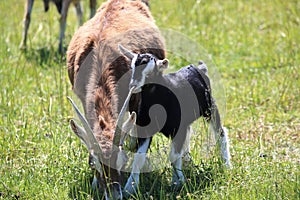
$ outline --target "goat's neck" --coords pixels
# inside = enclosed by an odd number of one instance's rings
[[[165,79],[162,73],[160,72],[154,72],[154,74],[150,75],[152,76],[147,77],[145,83],[148,84],[154,83],[159,84],[165,84]]]
[[[142,89],[143,91],[148,92],[152,92],[150,93],[157,91],[158,89],[157,85],[163,86],[169,88],[170,86],[170,85],[167,79],[165,79],[163,75],[161,73],[159,74],[153,75],[147,78],[145,84]]]

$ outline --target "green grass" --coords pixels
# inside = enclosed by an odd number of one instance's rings
[[[152,0],[151,9],[160,28],[170,28],[185,34],[204,48],[207,53],[198,59],[209,60],[216,65],[226,92],[226,116],[223,121],[229,129],[233,169],[228,171],[221,169],[215,156],[206,153],[208,137],[201,120],[194,125],[195,134],[192,144],[192,154],[196,167],[188,167],[185,171],[188,182],[180,191],[173,191],[169,186],[171,171],[169,164],[161,170],[142,175],[139,199],[296,199],[300,199],[300,68],[300,2],[296,0],[284,1],[275,0],[249,1],[190,1],[170,0],[164,1]],[[35,2],[29,34],[29,49],[22,53],[18,48],[21,38],[23,10],[23,2],[13,0],[0,2],[0,126],[0,199],[93,199],[89,180],[93,175],[88,166],[86,149],[72,133],[68,127],[68,121],[74,114],[66,99],[68,95],[73,95],[67,75],[65,56],[59,56],[56,51],[58,44],[58,15],[54,6],[50,6],[50,13],[44,13],[42,1]],[[76,17],[73,11],[69,13],[65,43],[69,42],[76,28]],[[167,140],[158,138],[153,142],[152,151],[156,151],[158,146],[164,146]],[[85,19],[90,14],[85,1]],[[179,69],[181,61],[177,60],[173,65]]]

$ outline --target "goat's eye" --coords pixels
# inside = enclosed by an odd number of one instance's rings
[[[143,65],[148,63],[148,59],[146,58],[144,58],[142,59],[140,64]]]

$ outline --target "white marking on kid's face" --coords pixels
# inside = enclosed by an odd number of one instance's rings
[[[135,55],[135,56],[132,60],[131,66],[132,70],[132,72],[130,84],[130,88],[134,86],[136,88],[133,92],[133,93],[137,93],[141,91],[141,86],[142,88],[145,84],[146,79],[149,74],[152,73],[155,67],[156,63],[154,58],[150,56],[150,58],[148,62],[145,66],[145,67],[143,66],[144,64],[137,66],[135,65],[138,58],[138,55]],[[149,59],[147,58],[142,58],[145,59]],[[139,74],[136,74],[137,73]]]
[[[138,57],[138,54],[134,54],[134,56],[131,63],[131,69],[133,70],[132,73],[133,74],[134,74],[135,66],[136,61]]]
[[[130,87],[129,89],[133,86],[134,86],[137,88],[133,91],[133,94],[140,92],[140,88],[139,91],[137,87],[136,87],[137,83],[136,82],[133,78],[135,73],[135,68],[136,68],[135,64],[138,57],[138,54],[134,54],[134,56],[131,62],[131,67],[132,71],[130,83]]]
[[[155,63],[154,58],[151,57],[145,68],[142,73],[145,78],[151,73],[152,73],[153,69],[154,71]]]
[[[140,92],[141,90],[141,86],[142,88],[145,84],[146,79],[148,75],[152,73],[155,67],[155,62],[154,58],[150,58],[149,62],[148,62],[144,68],[138,76],[140,76],[140,79],[134,79],[134,76],[136,76],[135,71],[135,70],[132,71],[131,86],[135,86],[136,88],[134,92],[135,93]],[[135,69],[135,66],[134,67]]]

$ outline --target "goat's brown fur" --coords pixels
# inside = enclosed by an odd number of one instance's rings
[[[118,114],[128,92],[129,77],[120,86],[116,83],[129,69],[130,62],[124,56],[119,53],[118,44],[121,44],[137,53],[151,53],[160,59],[165,58],[164,44],[154,20],[147,6],[140,1],[126,0],[112,0],[103,4],[98,10],[95,16],[81,27],[74,35],[69,45],[67,53],[67,62],[69,78],[74,91],[81,100],[84,108],[87,119],[103,151],[104,157],[109,157],[112,152],[112,143]],[[130,108],[135,108],[134,96],[130,104]],[[81,71],[88,72],[87,75],[82,75]],[[83,76],[85,80],[81,80]],[[121,93],[125,94],[122,97]]]

